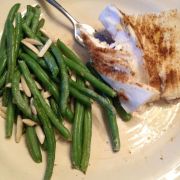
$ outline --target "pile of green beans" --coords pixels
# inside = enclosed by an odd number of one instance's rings
[[[20,4],[15,4],[10,10],[6,20],[0,44],[0,97],[2,97],[3,104],[6,108],[6,121],[5,132],[6,138],[11,138],[14,126],[17,125],[17,117],[21,117],[21,119],[29,119],[33,125],[25,124],[22,131],[25,135],[27,148],[32,159],[37,163],[41,163],[42,159],[41,148],[47,153],[47,162],[44,180],[50,180],[52,176],[55,158],[56,145],[55,132],[60,134],[63,140],[71,144],[71,155],[72,167],[80,170],[86,174],[90,157],[92,130],[92,105],[95,100],[100,105],[106,114],[106,120],[111,141],[113,151],[116,152],[120,150],[120,141],[116,115],[116,111],[121,118],[125,121],[129,121],[132,117],[122,107],[118,100],[117,93],[103,81],[90,63],[86,66],[77,54],[76,54],[60,40],[54,41],[42,58],[20,42],[26,38],[31,38],[45,44],[48,38],[39,31],[44,26],[45,20],[40,18],[41,12],[40,6],[35,6],[27,5],[27,10],[23,18],[19,11]],[[41,142],[36,131],[36,125],[41,128],[45,136],[44,142]],[[67,121],[73,128],[67,128],[64,122]],[[37,45],[36,48],[40,50],[43,46]],[[26,84],[21,84],[23,78]],[[45,98],[44,92],[49,95]],[[25,91],[29,90],[30,94]],[[32,101],[34,106],[32,108]]]

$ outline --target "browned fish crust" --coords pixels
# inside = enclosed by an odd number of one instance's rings
[[[149,74],[150,82],[149,82],[151,86],[155,87],[157,90],[161,90],[161,83],[162,85],[161,79],[159,76],[159,74],[162,68],[161,66],[165,63],[166,63],[172,59],[173,59],[176,54],[177,51],[176,46],[176,38],[177,30],[175,26],[171,25],[171,21],[178,18],[178,15],[177,10],[172,10],[167,12],[163,12],[159,14],[149,14],[134,16],[126,16],[125,21],[126,24],[130,24],[134,30],[136,34],[142,49],[143,49],[144,55],[145,64]],[[169,76],[168,70],[167,69],[166,77],[167,79],[166,86],[168,86],[170,80],[167,78],[172,78],[172,76]],[[170,66],[172,67],[166,67],[171,69],[172,72],[174,67]],[[168,41],[166,37],[166,36],[169,36]],[[169,22],[170,26],[167,26]]]
[[[178,45],[177,45],[180,39],[180,11],[174,10],[170,10],[158,14],[152,13],[134,16],[135,15],[125,15],[123,12],[124,18],[124,24],[131,26],[135,33],[139,42],[136,44],[142,49],[143,53],[143,57],[145,68],[147,72],[149,81],[148,85],[149,85],[156,89],[161,93],[161,97],[168,100],[173,99],[180,97],[180,49]],[[97,47],[95,43],[89,38],[87,34],[83,34],[84,41],[87,46],[91,56],[93,60],[94,66],[100,73],[114,80],[122,82],[127,82],[130,78],[128,74],[120,71],[113,67],[121,65],[127,68],[130,72],[131,78],[136,74],[131,71],[131,65],[127,63],[126,57],[128,57],[128,53],[124,52],[118,51],[112,48],[105,48]],[[125,57],[123,59],[123,53],[125,53]]]

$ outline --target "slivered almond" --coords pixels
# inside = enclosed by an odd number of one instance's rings
[[[76,78],[75,74],[72,74],[71,77],[72,80],[76,81]]]
[[[19,90],[22,91],[23,91],[23,89],[21,83],[19,83]]]
[[[45,137],[44,133],[41,128],[40,126],[36,126],[35,129],[36,133],[40,143],[43,144],[45,139]]]
[[[23,40],[20,42],[30,49],[36,54],[39,54],[39,50],[33,45],[28,42],[27,42]]]
[[[26,38],[22,40],[26,42],[27,42],[33,45],[43,45],[41,42],[35,39],[30,38]]]
[[[5,87],[10,88],[13,86],[11,85],[13,84],[9,83],[8,84],[7,83]]]
[[[42,87],[36,80],[35,83],[38,89],[41,90],[42,90]]]
[[[37,111],[33,103],[33,98],[31,98],[30,101],[30,106],[33,114],[36,115],[37,115]]]
[[[49,100],[47,99],[45,99],[46,103],[50,106]]]
[[[89,81],[85,81],[86,86],[90,87],[88,86],[92,85],[90,84]]]
[[[56,133],[55,135],[55,139],[57,142],[60,138],[59,134]]]
[[[45,29],[41,28],[40,31],[41,33],[50,39],[51,39],[51,37],[50,33],[48,33]]]
[[[24,92],[28,97],[31,97],[31,91],[29,89],[29,87],[28,87],[26,82],[23,76],[21,76],[21,85]]]
[[[49,39],[48,40],[44,46],[42,48],[38,54],[38,57],[43,57],[44,55],[50,47],[52,43],[52,41],[53,40]]]
[[[37,125],[38,124],[30,119],[22,119],[23,123],[27,125],[32,127],[33,126]]]
[[[4,120],[6,118],[6,114],[0,110],[0,118],[1,116]]]
[[[6,113],[7,107],[1,106],[0,107],[0,111],[3,111],[1,112]]]
[[[16,128],[15,139],[16,143],[19,143],[21,139],[23,132],[23,123],[22,119],[20,115],[18,115],[17,120]]]
[[[41,93],[44,99],[46,99],[52,96],[51,95],[48,91],[41,91]]]

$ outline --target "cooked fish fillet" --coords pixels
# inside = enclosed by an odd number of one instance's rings
[[[128,111],[133,111],[143,104],[157,100],[161,98],[168,100],[176,99],[180,97],[180,20],[180,11],[176,10],[165,11],[158,14],[151,13],[140,15],[127,15],[125,14],[115,7],[110,5],[106,7],[104,11],[101,14],[99,18],[105,28],[111,35],[114,42],[109,45],[105,42],[102,42],[93,36],[90,35],[85,32],[82,32],[82,36],[92,58],[94,67],[100,74],[104,80],[108,83],[117,91],[118,91],[119,97],[124,108]]]
[[[147,69],[150,79],[149,84],[157,89],[161,91],[161,97],[168,100],[175,99],[180,97],[180,11],[174,10],[163,12],[159,14],[149,14],[136,16],[127,16],[125,22],[132,26],[137,36],[144,54],[144,58]]]

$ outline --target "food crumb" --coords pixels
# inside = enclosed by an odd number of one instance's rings
[[[132,150],[127,151],[129,152],[129,154],[133,153],[130,151]]]
[[[171,136],[170,141],[173,142],[174,138],[172,137]]]
[[[160,160],[163,160],[164,159],[162,154],[160,157]]]
[[[152,138],[149,136],[146,138],[149,140]]]

